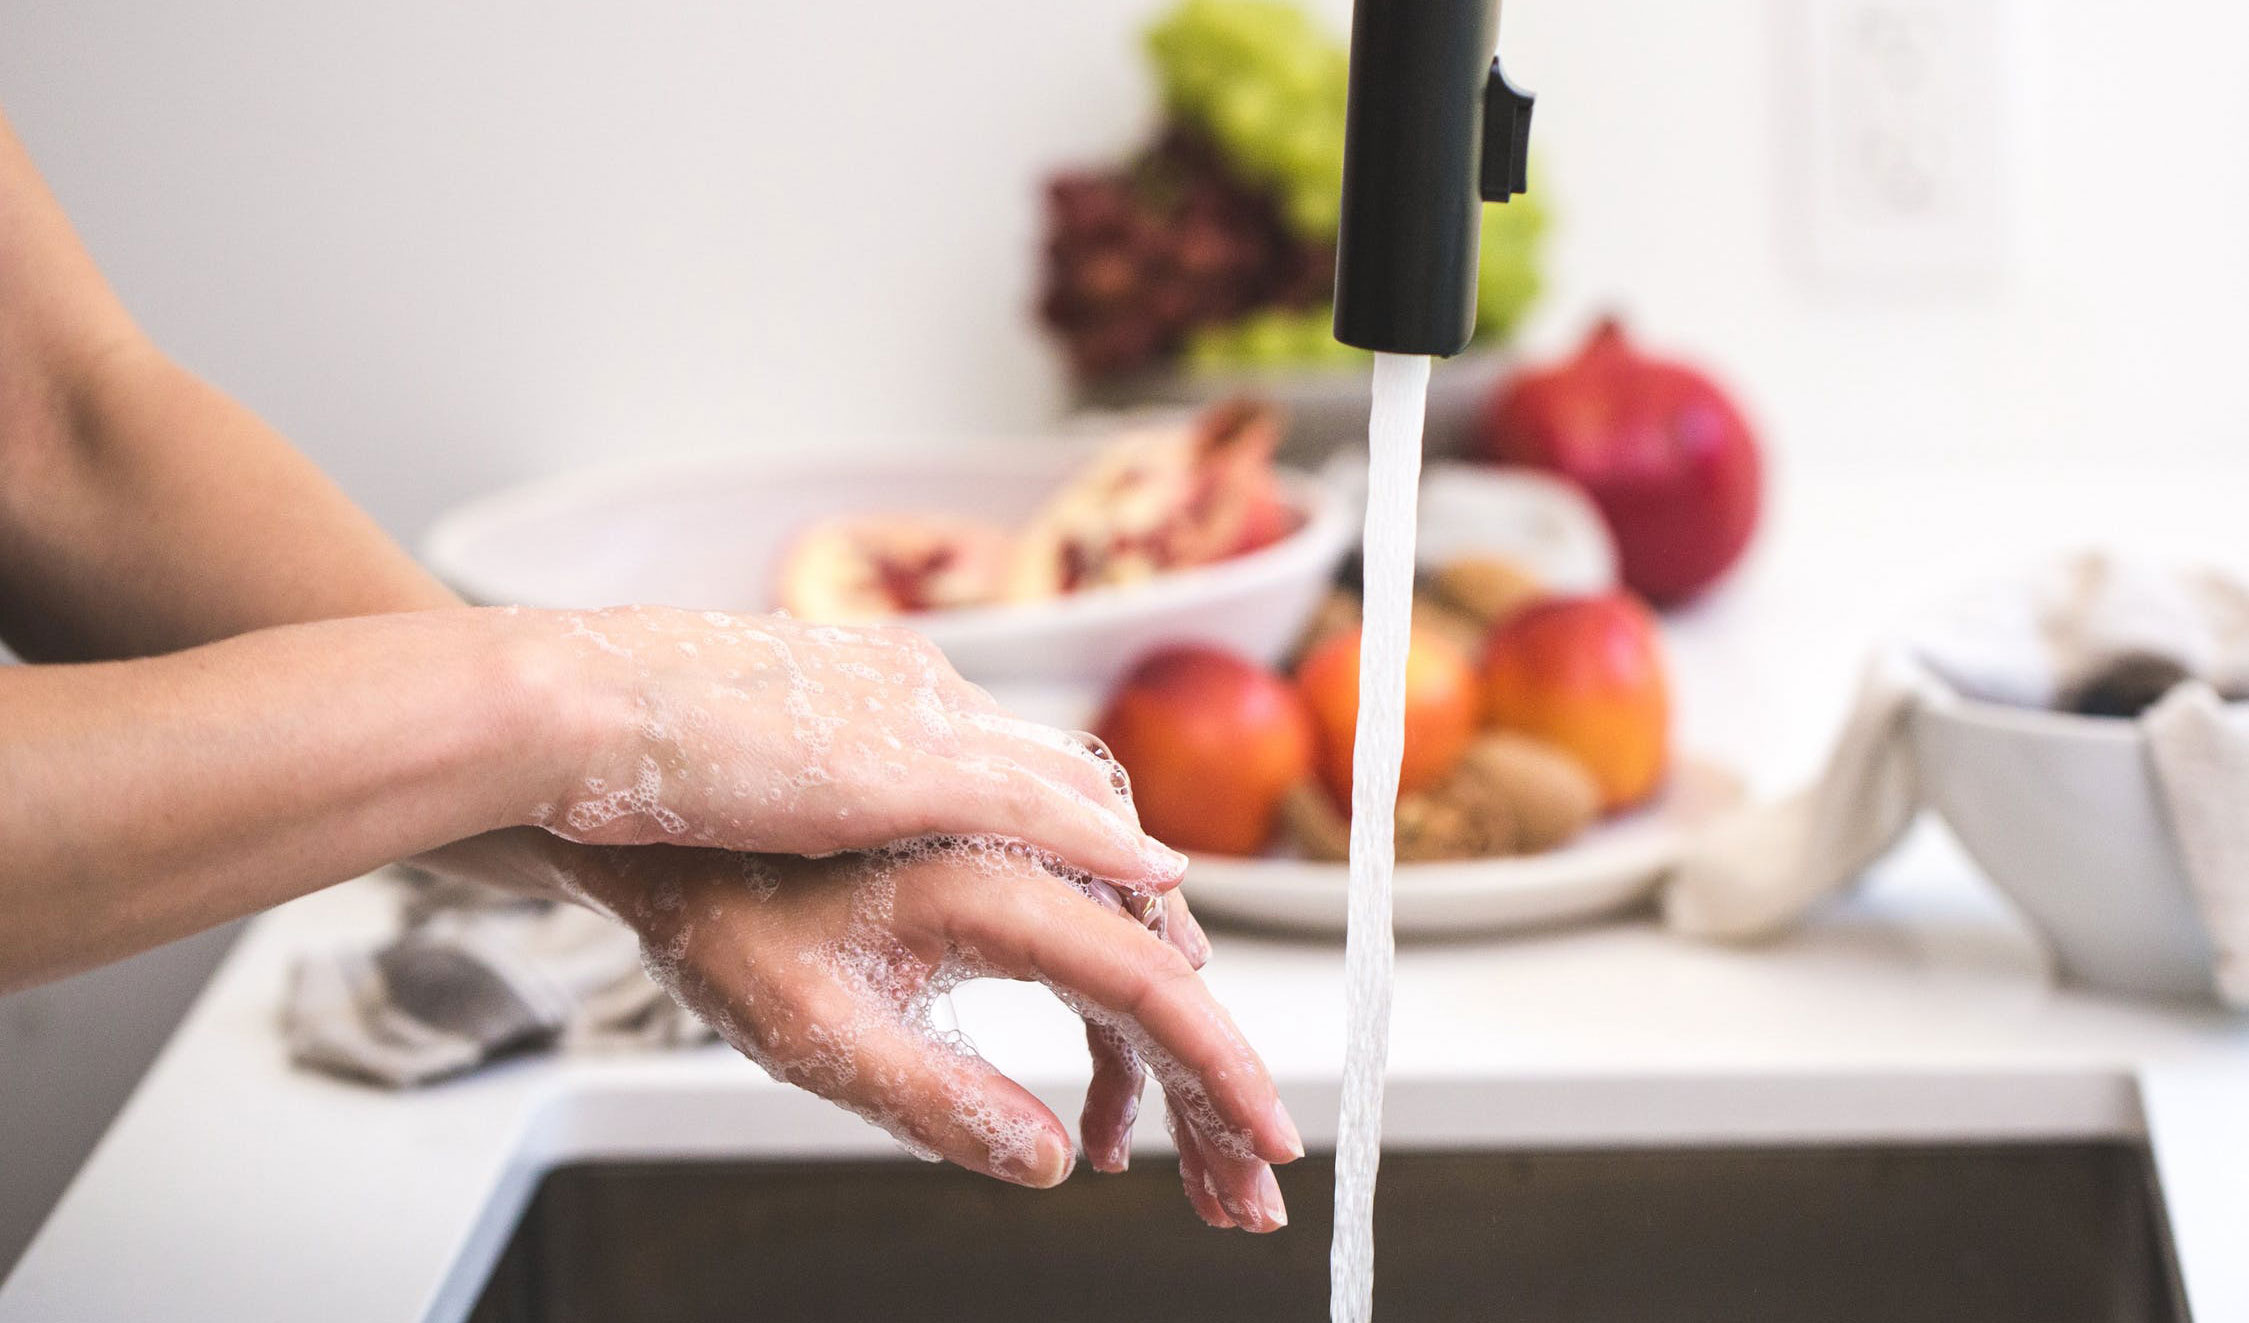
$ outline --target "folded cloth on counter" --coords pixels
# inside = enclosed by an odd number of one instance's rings
[[[2219,995],[2230,1005],[2249,1008],[2249,713],[2239,704],[2228,704],[2206,682],[2179,685],[2141,720],[2150,737],[2148,745],[2186,874],[2213,943]]]
[[[1663,903],[1666,921],[1679,932],[1712,939],[1750,941],[1776,936],[1849,887],[1908,831],[1923,804],[1909,736],[1913,712],[1926,706],[1973,700],[2052,709],[2121,658],[2150,654],[2174,659],[2192,676],[2137,719],[2198,907],[2217,953],[2216,992],[2235,1006],[2249,1006],[2249,711],[2218,696],[2249,690],[2249,588],[2213,570],[2178,572],[2088,552],[2027,578],[1964,596],[1875,651],[1837,745],[1814,784],[1779,802],[1750,806],[1711,826],[1667,880]]]
[[[634,934],[613,920],[578,906],[438,880],[402,867],[402,922],[399,934],[382,945],[301,956],[291,973],[282,1022],[291,1058],[299,1065],[396,1088],[422,1084],[470,1070],[502,1054],[547,1047],[575,1050],[653,1049],[704,1042],[711,1033],[647,978]]]
[[[1669,877],[1662,896],[1665,919],[1675,929],[1693,936],[1736,941],[1762,940],[1785,932],[1821,903],[1845,891],[1905,834],[1920,810],[1920,789],[1905,729],[1914,705],[1950,697],[1918,662],[1901,649],[1883,649],[1871,659],[1835,750],[1815,783],[1776,803],[1750,805],[1714,822],[1699,835]]]

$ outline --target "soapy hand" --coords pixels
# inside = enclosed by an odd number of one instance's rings
[[[1095,1070],[1080,1128],[1096,1170],[1123,1170],[1144,1070],[1165,1088],[1190,1203],[1210,1224],[1270,1232],[1287,1219],[1269,1164],[1300,1157],[1303,1147],[1262,1063],[1194,972],[1209,949],[1176,893],[1121,892],[1017,843],[983,837],[934,839],[820,860],[664,848],[595,850],[575,886],[637,929],[652,974],[768,1073],[853,1109],[916,1153],[1038,1188],[1060,1183],[1074,1165],[1070,1138],[1051,1111],[959,1040],[931,1027],[931,1002],[967,979],[993,977],[1042,982],[1086,1021]]]
[[[1007,835],[1033,843],[1076,867],[1138,887],[1168,887],[1184,873],[1185,859],[1142,833],[1118,768],[1095,743],[1005,714],[986,692],[959,677],[932,644],[909,631],[891,627],[810,625],[785,617],[629,607],[586,613],[533,613],[536,627],[557,633],[594,702],[584,766],[571,768],[554,801],[537,806],[532,821],[572,841],[600,844],[666,843],[813,856],[938,833]]]

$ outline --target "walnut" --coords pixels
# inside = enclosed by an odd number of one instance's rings
[[[1433,634],[1451,641],[1471,660],[1481,651],[1486,630],[1479,621],[1438,598],[1424,592],[1416,592],[1412,605],[1412,626],[1417,633]]]
[[[1486,627],[1546,594],[1543,586],[1521,566],[1503,557],[1466,557],[1447,564],[1431,578],[1431,589],[1443,602]]]
[[[1349,824],[1347,816],[1337,808],[1324,787],[1315,781],[1304,781],[1291,788],[1283,798],[1280,808],[1280,816],[1286,836],[1306,858],[1323,861],[1344,861],[1349,856]]]
[[[1425,796],[1407,796],[1400,802],[1401,857],[1426,858],[1474,858],[1504,856],[1516,851],[1517,826],[1510,806],[1457,773]],[[1415,842],[1415,854],[1407,856],[1404,833],[1408,815],[1408,800],[1426,799],[1421,837]]]
[[[1453,779],[1470,783],[1507,805],[1514,817],[1517,850],[1537,853],[1561,845],[1583,831],[1598,815],[1600,794],[1592,774],[1572,755],[1551,744],[1523,734],[1502,731],[1484,735],[1471,745]]]

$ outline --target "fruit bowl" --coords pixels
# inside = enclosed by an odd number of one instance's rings
[[[1744,787],[1736,773],[1713,762],[1688,756],[1679,760],[1663,789],[1645,805],[1597,824],[1570,844],[1539,854],[1398,864],[1393,881],[1394,929],[1400,936],[1435,936],[1539,927],[1589,919],[1629,907],[1647,897],[1698,829],[1741,801]],[[1193,855],[1185,889],[1198,915],[1260,927],[1339,934],[1345,930],[1349,866],[1276,854],[1260,858]]]
[[[798,531],[822,518],[855,513],[929,510],[1011,524],[1022,521],[1097,449],[1098,442],[1074,440],[973,447],[933,447],[915,452],[657,460],[562,475],[511,488],[457,507],[439,519],[422,545],[426,564],[474,603],[587,608],[641,602],[741,611],[771,609],[781,557]],[[1318,602],[1356,533],[1349,496],[1304,474],[1280,472],[1283,495],[1301,519],[1296,530],[1269,546],[1217,563],[1174,571],[1133,586],[1091,589],[1048,601],[926,612],[898,618],[935,641],[964,675],[981,684],[1082,695],[1097,693],[1144,652],[1164,642],[1204,641],[1271,664],[1285,652]]]

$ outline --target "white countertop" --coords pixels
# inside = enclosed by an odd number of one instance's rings
[[[2249,1147],[2226,1127],[2249,1112],[2249,1021],[2204,1008],[2137,1005],[2054,985],[2036,943],[1938,830],[1924,827],[1855,897],[1788,941],[1749,952],[1696,946],[1635,918],[1580,930],[1404,948],[1400,957],[1388,1132],[1393,1143],[1605,1144],[2147,1135],[2154,1144],[2196,1317],[2249,1319]],[[379,891],[357,883],[283,907],[256,924],[186,1021],[0,1294],[0,1321],[301,1318],[309,1300],[335,1320],[459,1319],[542,1169],[582,1157],[889,1152],[889,1140],[850,1116],[773,1082],[726,1051],[520,1061],[441,1087],[399,1096],[290,1070],[273,1020],[284,970],[295,951],[374,934],[389,916]],[[1840,475],[1787,486],[1765,554],[1727,594],[1674,624],[1687,743],[1736,759],[1768,790],[1808,771],[1841,713],[1861,650],[1881,623],[1965,575],[2109,532],[2154,549],[2214,550],[2234,535],[2223,483],[2138,474],[1956,479],[1938,491]],[[1269,1062],[1314,1146],[1332,1136],[1342,1025],[1339,947],[1218,932],[1209,980]],[[955,995],[961,1021],[984,1051],[1067,1117],[1075,1116],[1085,1065],[1075,1025],[1037,989],[980,983]],[[1163,1147],[1151,1108],[1142,1147]]]

